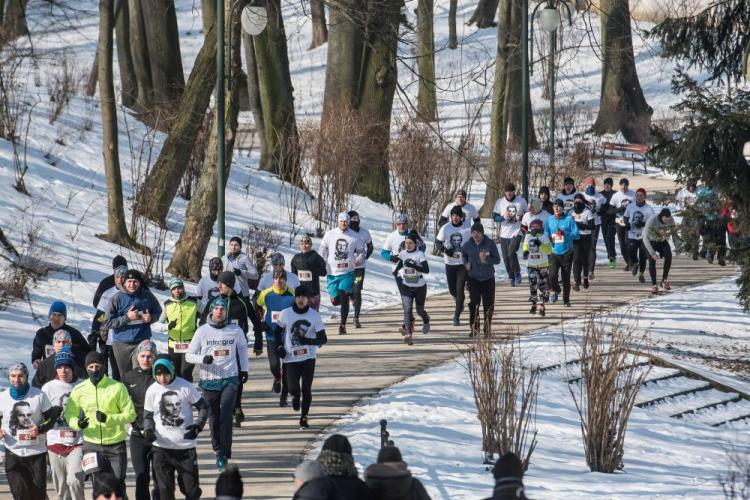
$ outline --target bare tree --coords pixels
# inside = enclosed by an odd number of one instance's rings
[[[497,24],[494,20],[498,5],[499,0],[478,0],[477,6],[473,14],[467,23],[467,25],[471,25],[475,24],[479,29],[497,26]]]
[[[434,18],[433,14],[434,6],[433,0],[418,0],[416,11],[417,23],[417,59],[419,71],[419,84],[417,102],[417,111],[420,119],[426,121],[437,121],[437,109],[435,65],[434,26]]]
[[[456,24],[457,8],[458,0],[450,0],[449,7],[448,21],[449,27],[449,34],[448,49],[455,49],[458,47],[457,34]]]
[[[266,171],[271,170],[269,163],[268,143],[266,139],[265,130],[265,126],[260,94],[260,85],[255,54],[255,46],[254,37],[243,32],[242,36],[247,72],[247,88],[249,108],[252,114],[260,145],[260,154],[259,169]]]
[[[0,46],[7,42],[15,40],[29,33],[26,18],[26,6],[27,0],[6,0],[7,4],[4,17],[2,20],[2,30],[0,30]]]
[[[326,23],[325,8],[325,4],[323,0],[310,0],[310,4],[312,21],[312,36],[311,43],[308,50],[311,50],[320,46],[327,42],[328,38],[328,29]]]

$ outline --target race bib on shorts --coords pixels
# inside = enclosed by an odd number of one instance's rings
[[[69,428],[58,428],[59,435],[60,441],[61,439],[62,444],[69,446],[75,445],[78,437],[77,432]]]
[[[174,353],[186,353],[190,344],[189,342],[175,342],[173,348]]]
[[[299,270],[298,272],[298,276],[299,280],[303,282],[307,282],[312,281],[313,277],[311,271],[305,271]]]
[[[278,320],[280,316],[281,311],[272,311],[271,314],[271,318],[272,322],[276,323]]]
[[[214,348],[213,353],[213,357],[216,361],[218,359],[220,360],[229,358],[231,351],[229,348],[224,347],[220,347],[218,348]]]
[[[34,436],[31,430],[25,429],[18,429],[16,439],[17,437],[17,442],[18,446],[32,446],[38,443],[38,436]]]
[[[55,354],[54,347],[51,345],[45,345],[45,357],[51,357]]]

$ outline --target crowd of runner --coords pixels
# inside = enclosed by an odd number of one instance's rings
[[[226,256],[212,258],[193,295],[189,295],[181,279],[169,280],[170,297],[161,304],[149,289],[143,275],[118,255],[113,261],[113,273],[101,281],[92,300],[96,310],[88,337],[67,324],[67,305],[56,300],[49,309],[49,324],[35,333],[31,357],[32,374],[23,362],[9,368],[9,388],[0,394],[0,436],[5,444],[5,471],[14,499],[45,499],[48,467],[59,499],[83,499],[85,481],[112,476],[123,493],[129,453],[135,476],[136,500],[175,497],[175,483],[187,499],[201,498],[196,442],[208,423],[217,468],[223,471],[232,455],[233,428],[243,423],[242,392],[248,377],[250,356],[268,355],[271,390],[279,395],[279,405],[299,413],[299,428],[308,429],[317,353],[327,342],[327,333],[320,313],[321,279],[325,277],[328,299],[339,311],[338,335],[346,335],[351,308],[353,328],[361,328],[362,293],[368,260],[373,258],[373,240],[356,211],[338,213],[336,225],[324,235],[316,252],[311,236],[303,236],[287,271],[282,253],[270,255],[271,270],[261,275],[250,257],[243,252],[241,238],[231,238]],[[503,261],[509,287],[522,286],[525,266],[532,314],[545,315],[550,304],[571,305],[571,292],[591,287],[596,275],[598,238],[603,238],[608,268],[616,269],[618,249],[623,269],[645,284],[647,268],[652,293],[670,289],[669,274],[674,251],[726,265],[728,248],[740,241],[731,200],[720,200],[710,187],[691,182],[676,196],[682,222],[677,226],[669,208],[654,209],[643,187],[631,191],[628,179],[604,179],[601,191],[590,176],[577,185],[568,177],[555,198],[545,186],[528,202],[508,183],[491,214],[497,241],[487,235],[478,213],[462,189],[440,215],[434,249],[443,256],[448,287],[455,304],[451,324],[460,326],[468,289],[468,333],[471,337],[489,329],[495,303],[496,267]],[[397,213],[394,231],[388,234],[378,256],[389,262],[403,306],[403,342],[412,345],[418,315],[423,335],[430,332],[430,316],[426,309],[429,267],[425,242],[405,214]],[[159,354],[151,329],[167,331],[167,350]],[[661,276],[657,281],[657,264],[661,261]]]

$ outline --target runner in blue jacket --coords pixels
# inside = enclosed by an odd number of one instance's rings
[[[554,202],[554,216],[548,218],[545,222],[544,231],[552,243],[552,253],[549,258],[550,263],[549,272],[553,294],[551,298],[552,303],[557,302],[560,291],[559,271],[562,270],[563,284],[562,288],[564,305],[570,307],[571,272],[573,256],[573,241],[579,239],[580,235],[577,225],[571,216],[565,214],[565,202],[559,199]]]

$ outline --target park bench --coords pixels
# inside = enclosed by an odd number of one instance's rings
[[[636,167],[636,162],[642,163],[644,168],[644,173],[647,174],[647,155],[649,148],[647,145],[634,143],[630,144],[607,142],[601,142],[601,152],[602,166],[606,171],[605,159],[615,159],[617,160],[630,159],[632,164],[632,170],[634,176]]]

